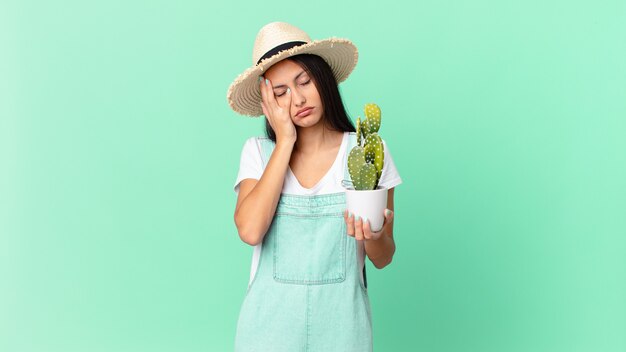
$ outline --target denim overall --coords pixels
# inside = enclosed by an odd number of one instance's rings
[[[256,274],[248,287],[240,312],[235,341],[235,351],[283,352],[351,352],[372,352],[372,327],[370,306],[366,283],[361,283],[357,253],[364,250],[363,243],[347,235],[343,212],[346,207],[345,192],[312,196],[281,194],[274,218],[264,238]],[[275,145],[270,139],[259,137],[264,168]],[[346,155],[356,143],[356,134],[351,132]],[[344,180],[349,180],[347,167],[344,166]]]

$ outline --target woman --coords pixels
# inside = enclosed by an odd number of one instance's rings
[[[347,169],[347,155],[356,140],[355,129],[345,111],[337,85],[347,78],[356,65],[358,54],[355,46],[348,40],[335,38],[313,41],[300,29],[284,22],[274,22],[263,27],[258,33],[253,50],[253,66],[240,75],[230,86],[227,96],[231,107],[240,114],[252,116],[265,115],[267,137],[249,138],[243,148],[235,190],[238,196],[234,218],[241,240],[255,247],[248,287],[238,320],[235,344],[235,351],[372,351],[372,322],[364,264],[366,255],[377,268],[382,268],[391,262],[395,247],[392,235],[393,225],[393,188],[402,182],[384,140],[385,162],[379,185],[388,188],[388,202],[383,229],[372,233],[368,223],[347,213],[342,181],[349,180]]]

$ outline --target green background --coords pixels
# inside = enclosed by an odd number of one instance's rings
[[[367,262],[376,351],[565,351],[622,352],[626,350],[626,3],[622,1],[431,1],[427,2],[333,1],[294,2],[124,1],[0,1],[0,351],[232,351],[238,313],[249,278],[252,248],[239,239],[233,219],[236,198],[233,189],[244,139],[264,133],[262,121],[235,114],[226,103],[226,90],[234,78],[251,64],[252,45],[258,29],[272,21],[288,21],[307,31],[314,40],[334,36],[352,39],[359,48],[360,62],[340,90],[354,121],[367,101],[380,104],[383,114],[382,132],[404,181],[396,190],[396,253],[392,264],[380,271]]]

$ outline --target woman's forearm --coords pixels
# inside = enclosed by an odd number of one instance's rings
[[[293,148],[293,143],[277,143],[273,151],[266,167],[261,177],[254,187],[242,202],[235,212],[235,222],[241,238],[247,243],[251,245],[255,245],[262,242],[274,216],[283,186],[285,175],[287,171]]]
[[[388,265],[392,260],[392,258],[395,252],[395,242],[392,235],[391,231],[388,233],[384,232],[379,239],[375,240],[369,240],[365,239],[365,250],[367,255],[372,262],[376,268],[381,269]]]

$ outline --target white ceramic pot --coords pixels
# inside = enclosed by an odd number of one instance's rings
[[[359,216],[365,220],[369,220],[373,232],[381,231],[384,221],[384,211],[387,205],[387,201],[388,189],[380,186],[373,190],[355,190],[351,187],[346,187],[346,199],[348,211],[354,214],[355,218]]]

